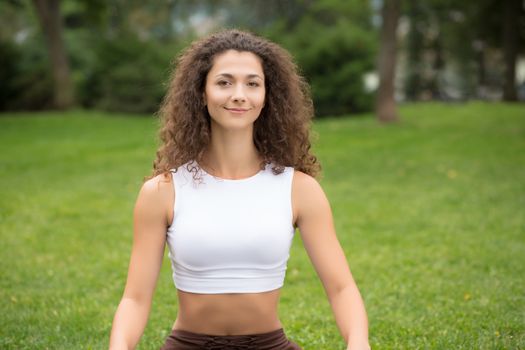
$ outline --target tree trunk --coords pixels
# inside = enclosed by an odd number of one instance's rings
[[[379,121],[385,123],[398,121],[397,110],[394,95],[394,86],[396,59],[396,32],[400,9],[400,0],[384,0],[382,11],[382,25],[380,37],[380,42],[379,65],[378,69],[380,82],[376,102],[376,113]]]
[[[484,87],[487,85],[486,72],[486,58],[484,45],[482,43],[479,48],[476,57],[478,68],[478,84],[480,87]]]
[[[424,35],[421,29],[421,24],[425,22],[421,8],[422,6],[420,0],[412,0],[407,1],[408,13],[407,13],[410,24],[409,31],[407,35],[407,48],[406,52],[407,62],[406,66],[405,95],[407,100],[417,100],[420,98],[422,87],[422,53],[423,49]]]
[[[516,73],[516,64],[518,52],[518,36],[519,30],[518,21],[520,10],[520,0],[504,0],[503,31],[503,45],[505,68],[504,78],[503,97],[504,101],[517,101],[517,95],[515,79]]]
[[[71,107],[74,103],[73,85],[71,79],[68,59],[64,47],[62,37],[62,23],[60,13],[60,0],[33,0],[36,11],[43,30],[47,45],[52,68],[52,74],[54,82],[54,99],[53,104],[55,108],[64,109]]]
[[[445,64],[445,58],[443,44],[443,35],[441,25],[442,27],[441,20],[438,25],[439,33],[433,41],[432,45],[432,49],[434,52],[434,59],[432,63],[432,69],[433,73],[428,83],[428,88],[430,92],[433,99],[442,99],[443,97],[442,77]]]

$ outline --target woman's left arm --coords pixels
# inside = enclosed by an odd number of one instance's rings
[[[352,275],[343,250],[336,236],[330,205],[323,190],[317,181],[313,177],[295,170],[292,189],[292,200],[296,225],[299,229],[306,250],[323,285],[335,317],[338,328],[348,345],[347,350],[370,350],[368,339],[368,321],[363,301]]]

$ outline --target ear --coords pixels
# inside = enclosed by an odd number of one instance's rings
[[[205,107],[207,104],[207,97],[205,92],[202,93],[203,103]]]

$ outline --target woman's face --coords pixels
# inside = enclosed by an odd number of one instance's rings
[[[211,120],[212,126],[227,129],[233,129],[252,128],[254,122],[260,114],[265,102],[265,80],[260,58],[251,52],[229,50],[216,56],[213,65],[206,78],[204,98]]]

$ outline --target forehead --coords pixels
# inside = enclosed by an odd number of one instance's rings
[[[223,74],[240,75],[251,75],[255,74],[263,77],[264,75],[261,59],[252,52],[244,51],[229,50],[215,56],[211,70],[208,74],[212,76]]]

